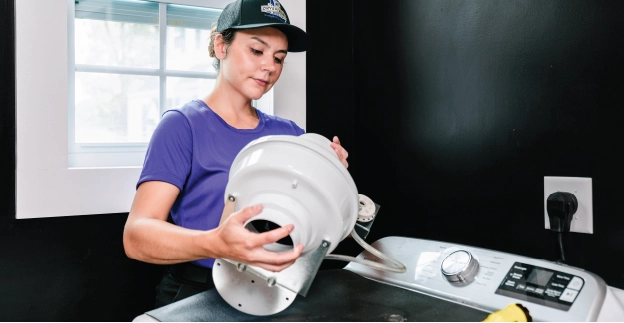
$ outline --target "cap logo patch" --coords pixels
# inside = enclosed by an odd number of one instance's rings
[[[285,12],[281,9],[281,5],[278,0],[269,0],[269,4],[261,6],[261,10],[267,17],[280,19],[283,23],[287,22],[287,18]]]

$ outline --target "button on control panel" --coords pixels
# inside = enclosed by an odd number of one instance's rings
[[[573,289],[579,291],[583,287],[583,283],[584,284],[582,279],[578,277],[573,277],[573,278],[568,285],[568,288]]]
[[[518,262],[515,262],[496,290],[496,294],[502,295],[539,304],[566,311],[571,307],[583,287],[584,283],[583,278],[566,273]]]
[[[575,299],[579,292],[568,288],[564,290],[562,295],[558,298],[563,301],[572,303]]]

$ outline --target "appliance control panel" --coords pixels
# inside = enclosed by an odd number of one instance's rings
[[[349,263],[345,269],[374,280],[482,310],[489,313],[502,309],[512,303],[518,303],[527,308],[534,321],[596,321],[606,295],[607,287],[604,281],[596,275],[579,268],[544,260],[537,259],[475,247],[438,241],[403,237],[387,237],[374,242],[372,246],[390,257],[403,263],[407,268],[406,273],[397,273],[381,271],[353,262]],[[357,257],[379,262],[384,262],[365,250]]]
[[[503,295],[522,300],[566,311],[568,311],[583,288],[584,282],[583,278],[564,272],[553,270],[519,262],[515,262],[497,289],[496,294]]]

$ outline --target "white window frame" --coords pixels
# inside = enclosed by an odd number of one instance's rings
[[[124,213],[129,211],[135,191],[135,186],[141,171],[140,167],[68,168],[69,135],[68,130],[70,97],[69,93],[70,77],[75,72],[70,68],[69,57],[68,23],[74,14],[73,0],[17,0],[16,5],[16,138],[16,219],[96,214]],[[286,67],[275,89],[274,99],[274,114],[294,121],[305,129],[305,54],[290,53]],[[287,9],[292,23],[305,30],[305,0],[281,0]],[[233,0],[151,0],[157,2],[217,8],[222,8]]]
[[[127,75],[153,76],[159,78],[159,96],[160,114],[164,113],[167,108],[166,104],[167,98],[166,88],[167,77],[175,77],[209,79],[216,79],[218,73],[214,72],[180,71],[167,68],[167,4],[177,2],[168,0],[159,3],[159,54],[160,62],[158,68],[142,68],[76,64],[74,55],[75,51],[75,5],[74,0],[68,0],[68,49],[69,87],[70,93],[69,98],[69,135],[68,139],[69,151],[69,167],[80,167],[85,164],[91,167],[136,165],[142,165],[148,142],[93,143],[77,143],[75,139],[75,126],[71,124],[75,119],[75,97],[72,92],[75,87],[75,72],[85,72],[118,75],[122,74]],[[255,100],[253,105],[269,114],[273,114],[273,90],[263,96],[259,104]],[[204,1],[199,7],[207,7],[221,10],[226,1]]]

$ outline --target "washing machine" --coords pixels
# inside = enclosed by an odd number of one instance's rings
[[[512,303],[520,303],[526,308],[534,321],[624,321],[624,291],[607,285],[599,276],[585,270],[563,264],[480,248],[437,241],[400,237],[386,237],[374,243],[374,247],[404,263],[409,270],[403,274],[376,271],[356,263],[350,263],[345,269],[376,281],[487,312],[493,312],[501,309]],[[365,252],[358,256],[375,260],[372,256]]]
[[[483,321],[492,313],[505,308],[511,304],[521,304],[533,321],[624,321],[624,291],[607,285],[599,276],[585,270],[563,264],[491,250],[446,242],[404,237],[384,237],[372,244],[374,248],[403,263],[408,268],[404,274],[376,270],[356,262],[351,262],[342,269],[319,271],[306,297],[298,296],[291,306],[279,313],[268,316],[254,316],[245,314],[223,301],[216,290],[207,291],[136,317],[134,321],[446,321]],[[357,257],[376,262],[383,262],[365,250]]]

